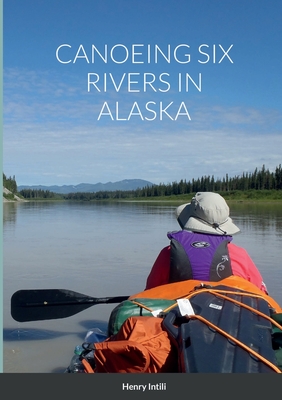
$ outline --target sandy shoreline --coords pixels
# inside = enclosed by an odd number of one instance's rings
[[[3,187],[3,194],[7,194],[12,195],[13,195],[13,197],[13,199],[9,199],[5,198],[5,196],[3,195],[3,202],[14,202],[18,201],[21,202],[25,202],[27,201],[21,198],[16,195],[15,194],[14,196],[12,192],[7,189],[8,188]]]

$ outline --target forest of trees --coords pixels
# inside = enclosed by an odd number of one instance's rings
[[[68,200],[86,200],[117,199],[167,196],[188,194],[200,191],[227,192],[232,191],[263,190],[282,190],[282,169],[281,164],[272,173],[263,165],[259,171],[257,167],[253,173],[243,173],[242,176],[236,176],[230,179],[227,174],[222,180],[219,179],[215,180],[214,176],[206,176],[190,181],[182,180],[179,182],[175,182],[168,184],[162,184],[150,186],[130,191],[118,191],[108,192],[108,191],[92,193],[72,193],[62,196]]]
[[[182,180],[178,182],[174,182],[167,184],[160,184],[134,190],[124,191],[120,190],[112,191],[101,191],[93,193],[81,192],[66,194],[57,194],[47,190],[37,189],[23,189],[18,193],[26,199],[52,199],[75,200],[85,200],[83,201],[111,199],[142,198],[179,195],[194,193],[198,191],[212,191],[221,193],[235,191],[260,190],[282,190],[282,168],[280,163],[273,173],[263,165],[261,169],[257,169],[252,173],[244,173],[240,176],[229,177],[227,173],[222,179],[215,179],[214,176],[204,176],[190,181]],[[13,193],[17,193],[17,186],[15,178],[7,178],[3,173],[3,185]]]
[[[46,190],[36,190],[26,189],[28,190],[23,190],[19,192],[24,198],[33,199],[38,199],[36,198],[42,199],[47,198],[45,199],[55,198],[56,194],[50,191]],[[15,176],[11,177],[12,176],[8,177],[3,173],[3,186],[14,194],[18,193],[17,189],[17,185]]]
[[[51,199],[60,198],[58,197],[60,196],[55,193],[48,190],[36,189],[23,189],[18,193],[26,199],[30,199],[34,200],[39,199]]]
[[[7,178],[5,174],[3,172],[3,185],[6,189],[10,190],[13,194],[17,193],[17,186],[15,176]]]

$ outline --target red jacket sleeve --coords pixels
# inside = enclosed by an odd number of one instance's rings
[[[146,284],[145,290],[158,286],[163,285],[169,283],[170,263],[170,246],[166,246],[168,247],[163,248],[159,254],[148,276]]]
[[[245,249],[236,245],[232,243],[229,243],[228,246],[229,253],[233,275],[241,277],[252,283],[258,287],[258,288],[268,294],[266,286],[259,271],[249,255]]]

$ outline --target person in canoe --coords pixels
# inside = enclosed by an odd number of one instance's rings
[[[258,269],[245,249],[232,243],[233,235],[239,233],[240,229],[235,225],[229,215],[229,207],[224,198],[217,193],[211,192],[198,192],[192,199],[190,203],[177,207],[175,214],[181,230],[167,233],[171,244],[161,250],[148,276],[145,289],[150,289],[154,287],[169,283],[191,279],[207,281],[219,281],[231,275],[239,276],[254,284],[261,290],[267,294],[267,288]]]

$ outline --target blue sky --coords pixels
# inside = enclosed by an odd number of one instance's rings
[[[219,178],[251,172],[263,165],[272,170],[281,163],[282,133],[281,99],[282,35],[282,4],[280,0],[198,0],[142,0],[3,0],[4,62],[3,171],[8,176],[15,176],[18,185],[53,185],[106,182],[138,178],[157,183],[167,183],[210,175]],[[188,75],[188,87],[183,83]],[[182,78],[180,91],[178,77]],[[96,49],[92,61],[92,48]]]

